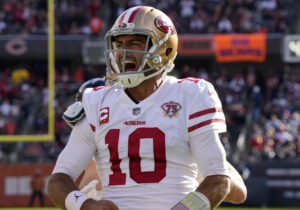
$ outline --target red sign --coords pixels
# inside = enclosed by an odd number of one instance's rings
[[[265,34],[226,34],[214,35],[215,51],[215,57],[218,62],[234,62],[247,61],[260,62],[264,62],[266,57],[266,39]]]

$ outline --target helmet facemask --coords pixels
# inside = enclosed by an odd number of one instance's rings
[[[107,50],[105,52],[106,62],[108,68],[107,75],[111,76],[115,76],[118,78],[117,82],[127,88],[135,87],[145,80],[155,76],[159,74],[164,70],[161,57],[156,53],[161,45],[167,40],[171,33],[171,32],[167,33],[164,39],[159,40],[153,30],[137,29],[129,33],[127,28],[124,33],[122,30],[118,29],[119,30],[112,31],[106,35]],[[144,51],[133,50],[129,49],[117,49],[115,39],[115,37],[122,35],[141,35],[146,37],[146,43]],[[129,52],[139,53],[144,54],[140,65],[136,71],[125,71],[126,59]],[[118,66],[116,54],[122,52],[122,59]],[[149,72],[155,70],[155,73],[147,74]]]

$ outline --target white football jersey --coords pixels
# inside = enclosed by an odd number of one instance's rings
[[[190,139],[208,130],[226,131],[225,119],[219,98],[213,86],[205,80],[192,78],[178,79],[167,76],[161,86],[150,96],[137,104],[130,99],[121,86],[103,87],[85,90],[83,97],[83,104],[87,119],[93,131],[96,148],[95,159],[97,169],[102,181],[102,199],[107,199],[116,203],[120,209],[169,209],[190,192],[195,190],[198,185],[196,179],[198,170],[196,161],[190,147]],[[216,174],[227,174],[221,168]],[[203,171],[204,176],[213,174],[207,174]]]

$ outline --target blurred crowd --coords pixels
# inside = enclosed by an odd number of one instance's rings
[[[19,122],[24,121],[24,119],[28,119],[31,112],[33,112],[33,109],[37,109],[34,104],[39,104],[37,100],[38,100],[41,95],[39,89],[46,91],[47,87],[45,81],[39,76],[39,72],[37,71],[33,73],[32,69],[29,69],[24,66],[16,67],[12,69],[8,67],[1,69],[0,74],[0,134],[8,134],[10,135],[23,132],[25,128],[26,122],[21,127]]]
[[[251,33],[255,32],[276,33],[285,33],[289,32],[291,24],[296,12],[297,0],[202,0],[200,1],[192,0],[92,0],[61,0],[55,2],[55,34],[97,34],[101,32],[102,26],[106,23],[105,27],[110,27],[115,19],[125,10],[130,7],[138,5],[146,5],[153,6],[165,12],[173,21],[177,29],[178,33]],[[47,1],[41,0],[11,0],[9,1],[0,1],[0,34],[47,34]]]
[[[126,6],[130,6],[138,4],[141,5],[145,3],[150,5],[154,5],[165,12],[173,21],[179,33],[251,33],[255,32],[280,33],[284,33],[288,32],[290,24],[295,13],[295,9],[296,1],[292,0],[212,0],[205,0],[201,1],[189,0],[183,0],[179,1],[173,0],[169,0],[165,1],[161,0],[129,0]]]
[[[234,73],[225,68],[211,69],[199,68],[189,65],[183,65],[175,68],[171,74],[179,78],[194,77],[205,79],[213,83],[222,102],[228,128],[228,132],[222,136],[222,141],[228,154],[233,154],[239,137],[243,128],[249,127],[246,138],[248,147],[249,161],[256,161],[274,159],[286,159],[299,157],[300,151],[300,100],[300,66],[286,66],[269,75],[263,75],[260,70],[250,66],[244,70]],[[33,127],[26,132],[32,131],[35,135],[47,133],[48,113],[47,109],[48,97],[46,82],[42,74],[33,74],[31,68],[26,69],[28,73],[24,74],[21,80],[15,78],[15,72],[23,71],[25,68],[12,71],[8,69],[0,74],[1,86],[0,99],[0,134],[15,134],[23,131],[15,129],[19,127],[24,129],[30,125]],[[1,143],[0,148],[0,162],[10,161],[39,162],[55,161],[58,155],[67,142],[71,130],[62,119],[61,115],[66,109],[68,105],[72,104],[75,98],[75,94],[81,84],[88,79],[95,77],[94,73],[100,70],[86,68],[82,65],[78,65],[74,68],[67,64],[56,64],[55,87],[55,142],[41,143],[24,143],[21,152],[16,156],[17,144]],[[32,102],[40,94],[40,103],[34,103],[42,105],[36,107],[32,107]],[[32,122],[21,119],[28,119],[30,113],[35,113]],[[34,68],[38,68],[44,65],[35,65]],[[250,120],[246,120],[248,114]]]
[[[47,71],[47,65],[43,61],[30,64],[19,67],[8,67],[0,71],[0,135],[15,135],[19,134],[28,135],[48,134],[48,102]],[[55,161],[58,155],[68,140],[71,129],[66,125],[61,116],[68,106],[74,102],[76,93],[81,84],[99,74],[99,72],[91,67],[87,68],[80,64],[74,69],[69,64],[57,62],[55,72],[55,99],[54,103],[55,115],[55,142],[39,143],[0,143],[0,162],[8,162],[25,161],[42,162]]]
[[[235,152],[237,141],[243,129],[248,129],[245,138],[248,148],[247,150],[249,161],[254,162],[264,160],[294,159],[300,156],[300,66],[293,66],[285,65],[282,69],[278,69],[268,74],[262,74],[262,69],[255,69],[252,65],[246,69],[232,74],[229,69],[222,68],[217,70],[196,69],[186,65],[181,70],[180,77],[185,77],[189,76],[203,78],[214,84],[221,100],[226,117],[228,132],[222,139],[223,143],[229,155]]]
[[[292,159],[298,156],[299,158],[300,150],[300,103],[299,99],[300,95],[300,71],[299,67],[293,68],[286,66],[283,71],[266,78],[265,79],[263,88],[259,86],[254,86],[251,96],[251,100],[253,101],[253,121],[250,132],[251,154],[251,160],[253,161],[271,159]]]

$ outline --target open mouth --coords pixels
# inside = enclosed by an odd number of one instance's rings
[[[135,63],[131,62],[129,62],[125,61],[125,72],[136,71],[136,67],[137,67]]]

